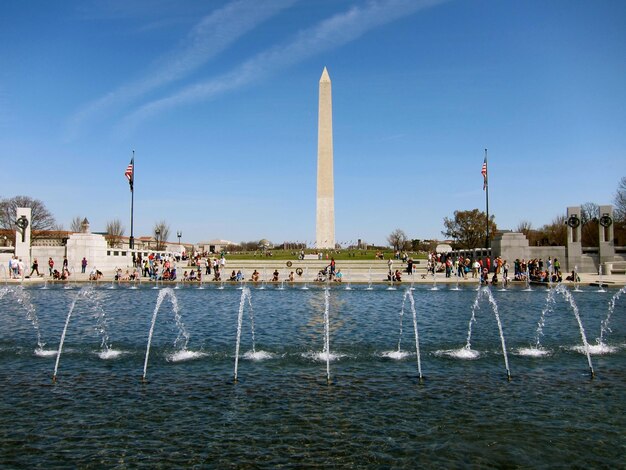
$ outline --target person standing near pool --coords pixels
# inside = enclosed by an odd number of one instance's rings
[[[29,276],[32,277],[34,271],[35,272],[36,272],[38,277],[40,274],[38,270],[38,262],[37,258],[34,258],[31,269],[31,272]]]

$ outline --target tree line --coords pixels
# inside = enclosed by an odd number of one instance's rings
[[[486,213],[477,209],[459,210],[454,212],[453,217],[444,217],[443,221],[444,229],[441,233],[447,238],[452,240],[452,248],[457,249],[471,249],[485,247],[487,235]],[[515,231],[525,234],[531,246],[565,246],[567,242],[567,233],[566,216],[562,214],[556,216],[551,222],[535,229],[529,221],[521,220]],[[599,205],[592,202],[587,202],[581,205],[581,241],[583,246],[599,246]],[[615,244],[619,246],[626,245],[626,177],[621,177],[613,200],[614,212],[614,230]],[[388,243],[396,250],[415,250],[415,242],[420,240],[410,240],[402,229],[395,229],[387,238]],[[498,230],[494,214],[489,217],[489,231],[491,240]]]
[[[6,237],[15,246],[15,233],[17,229],[17,208],[31,208],[31,239],[35,239],[50,236],[50,232],[65,232],[64,226],[56,221],[52,214],[41,200],[21,195],[10,198],[0,198],[0,230],[4,231]],[[106,223],[104,236],[110,247],[121,247],[125,232],[125,227],[119,219],[113,219]],[[159,245],[156,249],[163,249],[162,243],[167,241],[170,233],[170,226],[162,220],[155,223],[152,232]],[[80,216],[75,216],[70,223],[69,232],[80,232],[85,218]]]
[[[18,207],[30,207],[32,212],[31,219],[32,239],[44,236],[43,232],[57,231],[64,232],[63,226],[57,223],[54,217],[42,201],[26,196],[16,196],[0,199],[0,228],[14,245]],[[444,217],[442,234],[453,241],[453,249],[470,249],[484,247],[486,240],[486,214],[478,209],[455,211],[452,217]],[[535,229],[530,222],[522,219],[515,230],[525,234],[531,246],[566,246],[567,229],[566,215],[558,215],[549,223]],[[626,245],[626,177],[621,177],[613,200],[614,210],[614,231],[616,246]],[[581,205],[582,246],[597,246],[599,234],[598,205],[590,201]],[[388,243],[396,250],[431,251],[435,248],[436,241],[430,240],[410,239],[402,229],[394,229],[387,238]],[[125,233],[125,227],[118,218],[106,222],[105,238],[111,247],[121,246]],[[153,235],[157,242],[157,249],[163,249],[171,231],[169,225],[164,219],[155,223],[152,230]],[[243,242],[239,248],[243,250],[254,250],[259,248],[265,240]],[[83,217],[77,216],[72,219],[70,226],[70,232],[81,232]],[[489,222],[489,234],[495,235],[497,231],[495,216],[491,214]]]

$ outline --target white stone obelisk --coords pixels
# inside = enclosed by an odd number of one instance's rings
[[[331,81],[326,68],[324,68],[319,84],[318,146],[317,177],[317,205],[316,228],[316,249],[335,249],[334,202],[333,157],[332,112],[332,98]]]

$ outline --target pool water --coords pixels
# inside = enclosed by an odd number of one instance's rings
[[[0,288],[0,462],[9,467],[59,466],[80,467],[305,467],[409,467],[514,466],[621,467],[626,453],[626,296],[616,302],[605,341],[610,353],[591,356],[596,378],[591,378],[577,322],[568,303],[559,297],[546,315],[540,339],[542,355],[525,355],[523,349],[536,348],[537,324],[546,305],[547,289],[492,291],[502,323],[512,380],[507,380],[500,335],[491,305],[484,299],[477,304],[471,338],[472,360],[454,354],[466,346],[469,321],[477,294],[475,289],[433,291],[421,286],[412,291],[352,286],[352,290],[334,287],[329,292],[330,384],[324,354],[324,288],[250,289],[250,302],[244,304],[237,383],[233,383],[238,314],[243,291],[233,287],[170,289],[164,297],[161,290],[73,286],[44,289]],[[595,344],[615,290],[601,293],[588,289],[572,293],[590,344]],[[146,371],[146,381],[142,381],[148,336],[159,293],[164,298],[157,314]],[[423,381],[419,381],[410,294],[415,303]],[[55,383],[52,379],[61,334],[73,303]],[[37,340],[33,312],[45,353],[36,354]],[[254,320],[254,351],[253,355],[251,314]]]

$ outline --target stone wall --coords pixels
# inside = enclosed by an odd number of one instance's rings
[[[66,253],[65,246],[33,246],[31,249],[32,257],[38,259],[40,273],[48,273],[48,261],[49,257],[52,257],[55,264],[55,269],[61,270],[63,258]]]
[[[541,258],[545,261],[549,257],[553,259],[558,259],[560,263],[562,272],[570,271],[573,267],[569,267],[567,262],[566,251],[566,247],[562,246],[541,246],[537,247],[529,247],[529,259]]]
[[[530,253],[529,242],[524,234],[515,232],[504,232],[496,235],[492,242],[492,252],[494,257],[500,256],[503,260],[507,260],[511,265],[515,259],[530,259]]]
[[[563,272],[571,270],[567,262],[567,251],[565,246],[529,246],[528,240],[524,234],[515,232],[505,232],[497,234],[492,243],[492,252],[494,257],[500,256],[503,260],[507,260],[511,265],[517,259],[524,260],[539,258],[546,260],[549,256],[553,259],[557,258],[561,265],[561,269]]]

